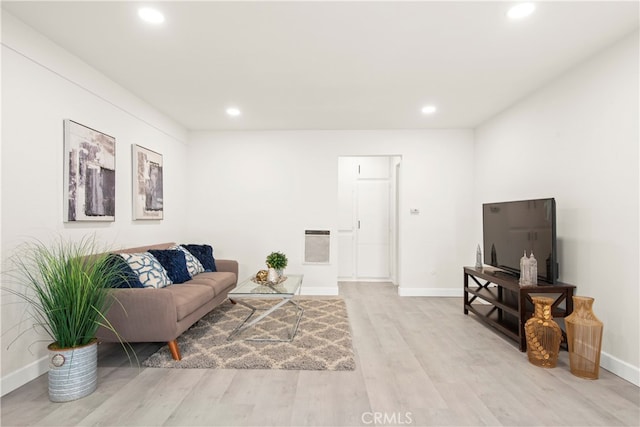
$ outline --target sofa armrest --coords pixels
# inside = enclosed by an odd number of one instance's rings
[[[231,272],[235,274],[237,281],[238,275],[238,262],[235,260],[215,259],[216,269],[221,272]]]
[[[178,337],[176,305],[172,294],[161,289],[111,289],[111,295],[114,299],[105,316],[122,340],[128,342],[165,342],[174,340]],[[106,342],[119,342],[118,337],[111,331],[104,327],[100,327],[97,333],[98,340]]]

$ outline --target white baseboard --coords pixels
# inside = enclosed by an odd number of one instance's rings
[[[339,289],[337,286],[329,287],[310,287],[302,286],[301,295],[312,296],[335,296],[339,295]]]
[[[3,396],[31,381],[39,376],[48,372],[49,368],[49,356],[44,356],[44,357],[1,378],[0,379],[0,394]]]
[[[632,365],[604,352],[601,352],[600,359],[600,367],[626,380],[635,385],[640,387],[640,368]]]
[[[417,297],[415,296],[424,297],[463,297],[463,292],[462,288],[412,288],[399,286],[398,291],[398,295],[402,297]]]

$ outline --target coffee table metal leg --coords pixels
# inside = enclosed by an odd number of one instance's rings
[[[298,311],[298,315],[292,330],[291,331],[289,335],[289,341],[292,341],[296,334],[298,329],[301,318],[305,310],[292,300],[290,298],[288,301],[296,307]]]
[[[249,327],[243,328],[243,327],[249,319],[253,316],[257,309],[251,305],[241,300],[236,300],[232,302],[235,304],[237,303],[246,307],[250,309],[251,310],[250,314],[246,317],[244,321],[237,326],[230,334],[227,338],[227,340],[229,340],[240,332]]]
[[[258,309],[250,304],[238,299],[234,300],[238,303],[248,308],[252,311],[251,312],[244,321],[233,330],[227,338],[227,340],[231,340],[235,336],[244,331],[250,328],[270,314],[287,303],[291,303],[298,311],[298,315],[292,328],[288,335],[289,339],[288,340],[268,339],[263,339],[257,338],[251,339],[247,339],[247,341],[271,341],[275,342],[284,341],[292,341],[296,334],[304,309],[301,307],[290,298],[284,298],[284,299],[268,309],[254,319],[249,321]]]

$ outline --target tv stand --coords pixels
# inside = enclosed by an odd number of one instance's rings
[[[531,298],[531,294],[551,294],[546,296],[554,298],[552,306],[552,317],[557,318],[564,318],[573,312],[573,302],[572,298],[576,286],[562,283],[529,286],[521,287],[518,282],[518,278],[508,274],[501,270],[488,267],[484,268],[464,267],[464,314],[473,313],[478,320],[494,328],[518,343],[520,351],[526,351],[526,339],[524,329],[524,325],[533,313],[534,306]],[[470,285],[469,277],[474,283]]]

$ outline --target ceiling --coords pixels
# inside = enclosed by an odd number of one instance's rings
[[[2,2],[3,8],[190,130],[346,129],[474,128],[574,65],[639,28],[639,2],[538,2],[535,13],[522,21],[511,21],[504,15],[513,2],[338,2],[212,2],[162,1],[152,4],[167,17],[164,23],[156,27],[138,20],[137,8],[151,3],[110,1],[106,2]],[[426,116],[419,111],[424,104],[437,105],[437,112]],[[243,115],[229,118],[224,109],[237,105]]]

